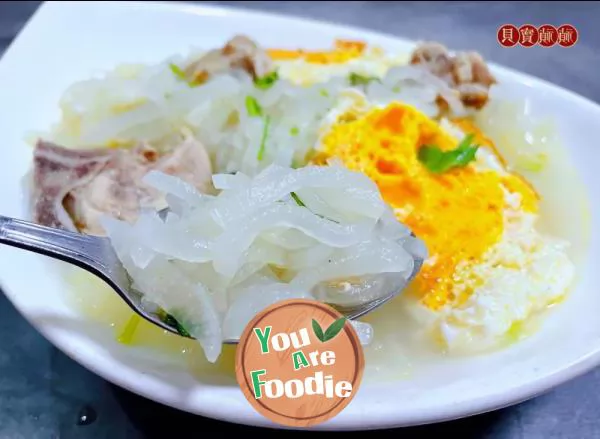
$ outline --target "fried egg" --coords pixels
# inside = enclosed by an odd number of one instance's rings
[[[364,172],[378,184],[384,198],[393,208],[398,220],[409,226],[428,246],[429,256],[410,290],[403,297],[403,306],[407,307],[419,326],[444,350],[455,352],[469,352],[485,350],[505,341],[515,329],[530,317],[562,299],[574,278],[574,267],[566,253],[567,243],[542,234],[536,228],[539,211],[540,196],[525,179],[511,171],[496,147],[471,120],[433,120],[412,106],[397,102],[384,106],[368,105],[362,98],[350,96],[326,117],[318,153],[313,159],[313,163],[324,163],[335,156],[351,169]],[[453,150],[469,133],[479,147],[473,162],[440,174],[431,172],[419,159],[418,152],[423,145],[435,145],[443,151]]]
[[[350,72],[372,76],[383,77],[390,68],[408,63],[409,54],[403,53],[393,55],[385,52],[381,48],[368,46],[364,42],[338,39],[334,43],[334,47],[329,50],[318,50],[312,51],[306,50],[272,49],[267,51],[277,66],[280,75],[295,84],[304,85],[325,82],[333,78],[346,76]]]

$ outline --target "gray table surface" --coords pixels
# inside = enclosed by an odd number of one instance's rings
[[[451,47],[477,50],[490,60],[536,75],[600,102],[600,3],[566,2],[323,2],[210,2],[285,13],[360,26],[415,39],[432,39],[442,41]],[[183,413],[160,405],[109,384],[69,359],[46,341],[19,315],[5,297],[0,294],[0,433],[0,439],[103,438],[187,437],[213,431],[280,434],[211,420]],[[595,370],[544,395],[516,406],[487,414],[437,425],[401,429],[385,432],[396,437],[414,438],[453,434],[465,438],[545,438],[600,438],[600,370]],[[572,48],[535,49],[501,48],[496,41],[496,28],[504,23],[525,24],[574,24],[579,31],[580,41]],[[4,50],[38,6],[39,2],[0,2],[0,53]],[[91,409],[96,416],[90,425],[77,425],[80,414]]]

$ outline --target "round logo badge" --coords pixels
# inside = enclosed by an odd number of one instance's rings
[[[281,425],[296,427],[306,427],[321,423],[339,414],[351,401],[359,388],[364,368],[364,355],[358,336],[349,321],[333,308],[317,301],[294,299],[279,302],[262,311],[247,325],[238,345],[236,353],[236,378],[245,396],[254,409],[270,420]]]
[[[524,47],[531,47],[537,44],[539,40],[539,34],[538,29],[534,26],[530,24],[525,24],[519,28],[519,44]]]
[[[558,44],[563,47],[571,47],[577,42],[578,38],[578,33],[575,27],[569,24],[564,24],[558,27],[557,32]]]
[[[499,27],[497,34],[497,38],[499,43],[504,47],[513,47],[517,45],[519,41],[519,29],[515,26],[510,24],[506,24]]]
[[[543,47],[552,47],[557,43],[558,39],[558,33],[556,27],[552,25],[546,24],[539,27],[538,28],[539,41],[539,45]]]

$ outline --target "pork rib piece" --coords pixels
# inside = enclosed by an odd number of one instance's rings
[[[423,66],[434,75],[442,79],[452,88],[456,91],[465,106],[480,109],[488,102],[490,86],[497,82],[482,57],[477,52],[459,52],[452,55],[446,47],[438,43],[428,42],[419,45],[412,53],[411,64]]]
[[[170,152],[162,156],[150,146],[142,144],[133,149],[68,149],[40,139],[34,151],[34,177],[33,199],[34,221],[40,224],[98,235],[105,234],[99,222],[101,215],[109,215],[119,219],[131,222],[137,219],[140,209],[145,208],[159,209],[166,206],[163,194],[141,181],[147,172],[155,170],[176,176],[197,188],[202,193],[210,192],[212,172],[210,160],[202,144],[189,136]]]
[[[253,41],[247,37],[242,35],[237,35],[227,42],[223,48],[210,50],[200,58],[189,65],[184,70],[187,80],[196,84],[200,84],[207,80],[213,75],[233,70],[241,70],[245,71],[255,79],[266,75],[274,70],[274,66],[271,59],[267,53]]]

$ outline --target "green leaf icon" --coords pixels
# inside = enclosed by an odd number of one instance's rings
[[[323,342],[328,341],[334,338],[343,328],[346,322],[346,317],[342,317],[333,322],[325,332]]]
[[[317,338],[322,342],[324,341],[324,334],[322,329],[318,322],[314,319],[312,319],[312,324],[313,330]]]

